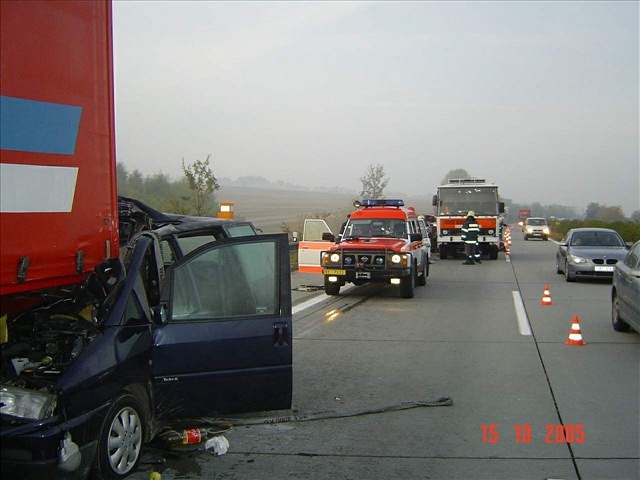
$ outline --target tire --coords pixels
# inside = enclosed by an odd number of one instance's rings
[[[620,317],[619,310],[619,302],[617,294],[614,292],[612,296],[612,305],[611,312],[612,326],[615,331],[620,332],[626,332],[630,331],[630,326]]]
[[[95,467],[97,479],[112,480],[125,478],[135,470],[140,460],[142,444],[145,437],[146,427],[145,411],[138,399],[133,395],[126,393],[116,399],[105,417],[99,438],[98,449]],[[124,465],[121,461],[126,458]],[[120,457],[116,456],[120,452]],[[118,438],[120,443],[118,447]]]
[[[341,287],[339,283],[335,283],[329,282],[325,277],[324,287],[326,295],[335,296],[339,295],[340,289]]]
[[[562,274],[563,272],[560,266],[558,259],[556,257],[556,273],[558,274]]]
[[[527,241],[529,240],[529,237],[526,235],[524,235],[524,240]]]
[[[425,259],[423,263],[422,272],[421,271],[422,274],[416,278],[416,285],[419,286],[425,286],[427,281],[428,271],[428,259]]]
[[[489,251],[489,259],[492,260],[497,260],[498,258],[498,247],[496,246],[490,246]]]
[[[408,276],[401,279],[400,290],[400,296],[403,298],[414,298],[415,282],[415,274],[412,268],[412,272]]]
[[[568,264],[569,263],[565,262],[564,269],[564,273],[566,282],[575,282],[576,280],[575,274],[573,275],[571,274],[569,270]]]
[[[447,245],[443,244],[442,243],[439,247],[440,259],[443,260],[447,259],[448,255],[448,250]]]

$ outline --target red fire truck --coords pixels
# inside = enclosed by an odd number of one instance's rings
[[[427,228],[423,219],[417,216],[414,207],[404,207],[403,200],[389,199],[369,199],[354,204],[357,208],[351,215],[335,245],[321,253],[321,261],[324,277],[325,292],[329,295],[338,295],[341,287],[348,282],[359,285],[371,282],[389,283],[399,288],[402,297],[409,298],[414,296],[415,285],[425,285],[429,272],[430,245]],[[332,234],[324,234],[324,240],[336,241]]]
[[[488,184],[484,179],[451,179],[448,184],[437,186],[437,194],[433,198],[433,204],[436,209],[437,219],[438,246],[441,260],[451,257],[464,248],[464,244],[461,238],[461,228],[469,211],[474,211],[476,220],[480,227],[478,240],[481,253],[491,259],[497,259],[501,244],[502,216],[504,212],[504,203],[499,201],[498,186],[494,184]]]

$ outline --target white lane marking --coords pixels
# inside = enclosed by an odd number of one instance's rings
[[[323,293],[319,295],[297,305],[293,306],[292,310],[292,314],[294,315],[315,305],[331,298],[335,299],[337,297],[327,295]],[[341,289],[341,293],[345,293],[349,291],[355,287],[354,285],[351,285]]]
[[[5,213],[57,212],[64,213],[71,212],[72,208],[78,172],[78,167],[43,166],[37,165],[1,163],[0,168],[0,212]]]
[[[522,335],[528,336],[532,335],[531,329],[522,298],[518,291],[512,291],[514,306],[516,313],[518,325],[519,333]]]

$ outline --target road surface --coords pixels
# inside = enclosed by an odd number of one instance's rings
[[[610,325],[610,283],[567,283],[554,270],[555,243],[538,241],[526,242],[515,232],[512,261],[486,261],[476,267],[461,266],[461,260],[435,261],[427,287],[417,287],[415,299],[400,299],[391,287],[366,286],[349,290],[338,298],[312,302],[299,296],[294,321],[294,408],[301,414],[330,411],[349,412],[409,401],[430,400],[444,395],[452,397],[454,406],[416,409],[348,418],[236,428],[226,434],[231,448],[223,458],[205,454],[170,459],[159,468],[163,478],[252,479],[549,479],[640,479],[639,415],[640,335],[614,332]],[[564,346],[573,313],[580,315],[585,347]],[[576,434],[575,444],[557,443],[559,423]],[[549,282],[554,306],[542,308],[539,304],[544,284]],[[143,464],[134,478],[146,478],[151,467]],[[516,424],[522,437],[516,439]]]

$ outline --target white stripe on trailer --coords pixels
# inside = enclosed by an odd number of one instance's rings
[[[78,172],[78,167],[46,166],[0,163],[0,213],[69,213],[72,209]]]

